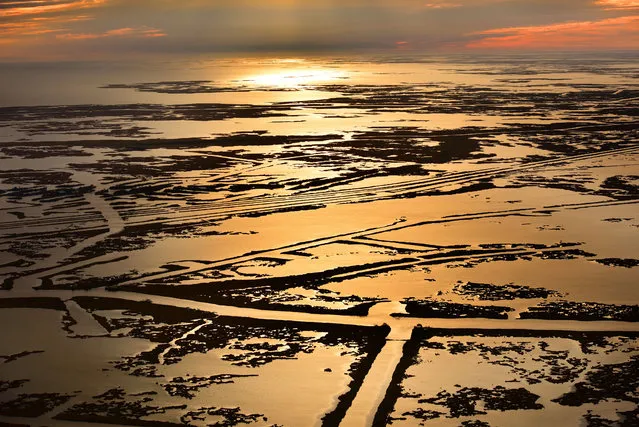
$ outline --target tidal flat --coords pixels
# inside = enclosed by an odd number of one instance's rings
[[[473,56],[425,57],[396,54],[391,56],[280,58],[232,58],[149,64],[60,63],[43,75],[39,64],[8,64],[0,74],[0,246],[0,426],[237,426],[407,426],[496,427],[552,425],[594,427],[639,425],[638,363],[639,359],[639,72],[636,55],[566,56]]]

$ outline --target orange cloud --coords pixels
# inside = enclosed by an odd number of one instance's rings
[[[431,9],[446,9],[462,7],[462,4],[449,2],[445,1],[436,1],[428,3],[427,3],[423,5],[423,7]]]
[[[149,26],[133,25],[127,26],[121,24],[122,28],[110,21],[112,15],[89,14],[89,9],[109,4],[122,5],[122,0],[8,0],[4,1],[0,0],[0,58],[19,59],[56,60],[62,58],[74,57],[75,53],[69,54],[69,45],[74,42],[96,40],[117,40],[150,39],[162,37],[166,35],[163,31]],[[116,28],[108,31],[98,31],[105,27]],[[93,52],[84,52],[84,57],[92,56]],[[83,25],[80,21],[95,21]]]
[[[19,21],[0,24],[0,37],[6,38],[9,37],[14,37],[35,36],[59,32],[66,31],[63,25],[73,22],[83,21],[92,19],[91,17],[83,15],[70,17],[35,17],[25,21]]]
[[[572,22],[548,25],[494,29],[470,34],[480,38],[467,44],[466,47],[476,49],[635,49],[639,48],[639,16],[627,16],[596,21]]]
[[[48,13],[89,8],[98,6],[106,2],[106,0],[76,0],[72,1],[66,0],[39,0],[35,1],[25,0],[20,0],[2,4],[2,8],[0,8],[0,17],[16,17],[28,15],[38,15]]]
[[[596,0],[595,4],[605,8],[607,10],[635,10],[635,9],[639,10],[639,0]]]
[[[167,36],[161,30],[148,27],[143,27],[133,28],[127,27],[125,28],[115,29],[100,33],[69,33],[56,35],[56,39],[71,40],[87,40],[114,37],[145,38],[154,38]]]

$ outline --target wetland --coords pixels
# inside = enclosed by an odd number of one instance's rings
[[[60,65],[40,82],[38,65],[11,63],[0,72],[0,165],[0,426],[46,425],[51,426],[395,426],[506,427],[514,425],[634,426],[639,425],[639,140],[639,75],[635,56],[568,58],[392,55],[388,56],[281,58],[226,58],[162,64]],[[82,81],[70,77],[87,67]],[[22,93],[10,86],[20,80]]]

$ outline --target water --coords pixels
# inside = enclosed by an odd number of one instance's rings
[[[495,425],[555,423],[634,422],[636,418],[637,284],[639,166],[635,107],[638,91],[636,59],[631,55],[583,56],[573,55],[466,56],[361,55],[357,56],[183,58],[179,60],[130,63],[5,64],[0,71],[0,313],[6,325],[0,338],[0,422],[60,424],[75,422],[132,425],[137,423],[292,425]]]

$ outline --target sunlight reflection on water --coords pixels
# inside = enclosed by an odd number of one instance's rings
[[[249,83],[253,85],[260,86],[283,88],[297,88],[311,84],[326,83],[341,79],[348,79],[348,73],[342,70],[339,71],[314,68],[304,69],[289,70],[273,73],[268,72],[247,77],[240,81]]]

